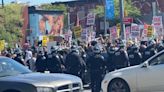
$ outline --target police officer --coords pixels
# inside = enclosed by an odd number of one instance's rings
[[[94,45],[93,50],[94,55],[89,57],[87,61],[87,64],[90,70],[91,84],[91,86],[92,92],[100,92],[101,86],[101,81],[102,81],[105,70],[105,66],[106,64],[104,58],[101,54],[101,51],[99,47],[98,46],[95,46]]]
[[[141,41],[140,44],[139,51],[143,57],[143,54],[147,47],[146,45],[146,41]]]
[[[156,44],[154,40],[152,40],[148,42],[148,45],[143,54],[143,58],[142,62],[146,61],[148,59],[157,53],[156,48]]]
[[[74,44],[71,48],[71,51],[70,52],[66,57],[65,65],[67,73],[70,74],[77,76],[81,78],[82,78],[83,74],[85,70],[86,65],[84,61],[80,55],[78,50],[76,46]]]
[[[139,53],[139,48],[135,43],[132,47],[132,48],[129,54],[129,58],[130,66],[139,65],[142,61],[142,56],[140,52]]]
[[[46,56],[45,58],[43,50],[39,50],[38,53],[38,54],[35,65],[36,67],[36,71],[38,72],[42,72],[42,73],[46,71]]]
[[[114,58],[115,52],[116,50],[114,46],[110,46],[107,51],[108,56],[107,59],[107,68],[109,72],[113,71],[114,69],[114,60],[115,62]]]
[[[133,41],[129,41],[128,43],[127,50],[128,56],[129,54],[132,50],[132,45],[134,44]]]
[[[158,43],[157,46],[157,52],[161,52],[160,51],[164,50],[164,44],[160,43]]]
[[[57,48],[53,46],[51,48],[51,57],[48,57],[47,62],[47,68],[50,72],[51,73],[62,73],[62,71],[61,62],[59,57],[57,53]]]
[[[25,65],[24,61],[21,50],[20,49],[16,49],[15,51],[16,57],[13,59],[23,65]]]
[[[114,63],[115,69],[118,69],[123,68],[129,66],[129,60],[127,52],[124,47],[124,44],[121,40],[118,44],[118,46],[119,46],[117,51],[115,53],[114,58],[115,62]]]

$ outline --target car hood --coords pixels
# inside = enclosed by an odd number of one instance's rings
[[[137,66],[132,66],[120,69],[113,71],[113,73],[118,72],[130,71],[134,71],[132,70],[136,69],[140,67],[140,65],[135,65]]]
[[[117,70],[114,71],[107,74],[106,73],[106,77],[112,76],[115,77],[123,76],[123,75],[136,74],[137,70],[142,66],[138,65],[135,65],[137,66],[133,66],[125,68],[124,68]]]
[[[81,84],[81,79],[75,76],[66,74],[61,74],[57,73],[51,74],[35,73],[31,73],[27,74],[22,74],[14,76],[11,76],[0,78],[0,81],[4,81],[15,82],[20,82],[32,84],[36,86],[42,86],[53,87],[60,86],[68,84],[80,82]]]

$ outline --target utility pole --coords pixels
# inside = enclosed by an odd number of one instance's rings
[[[125,28],[125,24],[123,23],[124,15],[124,0],[119,0],[120,5],[119,3],[120,7],[120,17],[121,31],[121,38],[124,40],[126,40]]]
[[[102,0],[102,2],[104,6],[104,34],[107,34],[107,31],[106,28],[107,30],[106,25],[106,0]]]
[[[156,0],[152,0],[152,15],[155,16],[156,16],[157,12],[157,9]]]
[[[4,8],[4,0],[2,0],[2,8]]]
[[[105,36],[107,33],[106,20],[106,0],[104,0],[104,32]]]
[[[68,30],[66,31],[70,30],[70,9],[68,3],[67,6],[67,20]]]

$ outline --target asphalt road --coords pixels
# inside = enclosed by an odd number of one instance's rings
[[[91,90],[90,89],[86,89],[82,92],[91,92]]]
[[[91,92],[91,88],[90,90],[89,85],[84,85],[84,91],[82,92]]]

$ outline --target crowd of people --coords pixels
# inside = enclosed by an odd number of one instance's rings
[[[25,50],[21,50],[20,48],[16,48],[15,50],[8,49],[10,50],[5,50],[1,55],[6,56],[12,58],[21,64],[28,67],[30,69],[35,72],[43,72],[48,71],[51,73],[65,73],[74,75],[80,77],[85,84],[86,75],[86,71],[88,73],[91,84],[91,86],[92,92],[100,92],[101,86],[101,82],[104,76],[107,72],[111,72],[115,70],[131,66],[138,65],[142,63],[149,58],[164,49],[164,40],[160,40],[154,39],[147,41],[142,41],[138,42],[130,41],[126,42],[126,43],[120,39],[117,39],[113,41],[110,41],[101,37],[100,36],[98,40],[92,41],[86,45],[81,42],[77,44],[71,44],[73,45],[69,48],[65,48],[61,49],[61,48],[56,46],[52,46],[50,50],[52,52],[48,53],[47,47],[29,48]]]

